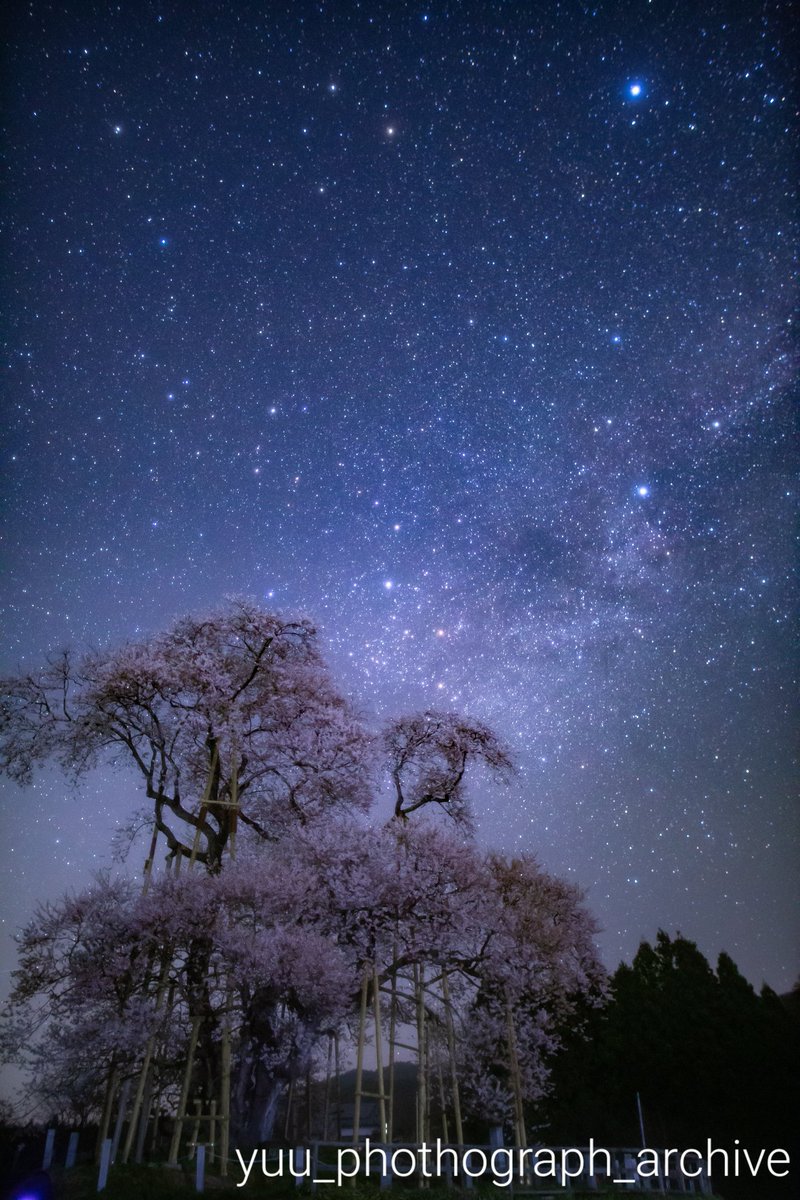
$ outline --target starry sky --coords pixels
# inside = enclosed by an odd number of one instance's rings
[[[797,462],[792,452],[793,162],[786,6],[771,2],[419,2],[119,3],[18,4],[7,55],[6,338],[3,619],[5,668],[30,667],[65,644],[107,645],[161,630],[174,616],[241,594],[315,618],[332,668],[370,720],[430,706],[459,709],[489,721],[511,742],[521,772],[505,791],[477,782],[478,835],[486,845],[537,852],[544,866],[586,887],[609,967],[662,927],[693,939],[712,957],[725,948],[753,982],[787,990],[798,975],[798,813],[793,784],[792,524]],[[112,830],[139,802],[133,784],[102,770],[74,791],[52,770],[25,791],[6,783],[1,799],[7,864],[2,928],[10,934],[35,907],[109,861]],[[4,934],[3,968],[14,961]]]

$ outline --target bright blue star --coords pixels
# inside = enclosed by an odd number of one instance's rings
[[[629,98],[634,100],[638,100],[644,96],[644,85],[639,81],[633,81],[628,84],[626,91]]]
[[[636,489],[636,494],[641,498],[647,498],[650,494],[650,488],[645,485],[639,485]]]

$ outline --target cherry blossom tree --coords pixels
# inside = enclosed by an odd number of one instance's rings
[[[142,1043],[156,1028],[158,1016],[148,992],[152,962],[132,917],[137,891],[129,881],[100,878],[93,887],[40,907],[32,921],[18,934],[19,960],[11,1002],[0,1029],[3,1057],[26,1068],[31,1079],[27,1097],[45,1106],[47,1113],[60,1112],[82,1123],[95,1116],[110,1074],[135,1060]]]
[[[34,766],[53,760],[77,778],[103,760],[136,770],[152,808],[152,820],[174,855],[192,855],[217,871],[237,820],[260,838],[276,838],[291,822],[305,823],[338,809],[366,810],[371,798],[371,742],[350,705],[335,688],[318,649],[315,629],[306,618],[283,619],[240,600],[225,609],[203,618],[185,617],[160,636],[111,651],[76,657],[67,651],[37,674],[22,674],[3,681],[0,714],[0,768],[20,783],[29,783]]]
[[[463,1015],[470,1034],[463,1040],[465,1085],[473,1107],[495,1122],[506,1121],[514,1109],[516,1088],[522,1105],[535,1106],[547,1092],[552,1061],[563,1034],[580,1009],[600,1003],[606,992],[606,971],[600,963],[594,941],[598,929],[577,887],[542,870],[532,856],[519,856],[509,860],[492,852],[485,858],[492,920],[476,975],[476,989]]]
[[[112,651],[60,656],[37,674],[20,674],[3,682],[0,715],[0,768],[24,786],[40,763],[55,762],[76,778],[103,761],[136,771],[149,805],[148,824],[165,839],[176,868],[184,858],[204,869],[153,875],[145,892],[107,881],[40,911],[20,939],[20,965],[3,1039],[7,1054],[38,1065],[41,1095],[73,1092],[73,1111],[107,1106],[117,1078],[150,1071],[165,1102],[175,1107],[182,1080],[209,1099],[219,1092],[224,1044],[234,1046],[230,1091],[232,1132],[241,1147],[268,1140],[286,1083],[307,1069],[322,1038],[353,1028],[367,971],[385,981],[433,969],[450,979],[466,1089],[478,1110],[499,1120],[543,1094],[559,1021],[569,1017],[577,998],[597,995],[604,977],[592,944],[594,927],[576,889],[543,873],[532,859],[487,855],[471,842],[467,782],[474,766],[502,779],[513,771],[510,753],[492,729],[476,719],[432,710],[390,721],[380,743],[394,794],[394,818],[382,829],[364,819],[375,792],[377,745],[330,677],[308,619],[279,617],[238,600],[222,611],[178,621],[162,635]],[[422,812],[441,812],[454,819],[447,828],[418,819]],[[515,1029],[514,1070],[509,1072],[509,1020]],[[430,1027],[445,1028],[433,1005]],[[237,822],[244,828],[233,856]]]
[[[279,1098],[291,1076],[306,1066],[321,1031],[335,1028],[349,1013],[358,985],[352,956],[309,921],[301,922],[286,913],[285,897],[252,862],[248,859],[217,875],[206,873],[160,877],[145,896],[127,886],[102,880],[80,894],[43,907],[20,936],[20,963],[2,1037],[4,1052],[36,1072],[37,1097],[47,1100],[58,1094],[98,1115],[109,1073],[129,1076],[137,1070],[146,1041],[155,1037],[160,1045],[153,1061],[160,1091],[175,1099],[186,1059],[193,1020],[202,1025],[193,1072],[195,1094],[218,1095],[222,1021],[230,1021],[238,1048],[232,1091],[234,1128],[241,1144],[254,1144],[269,1138]]]
[[[229,1022],[236,1048],[232,1086],[232,1119],[237,1145],[256,1145],[271,1137],[278,1105],[289,1081],[306,1071],[324,1038],[353,1026],[364,968],[373,965],[383,980],[420,968],[451,978],[464,1092],[477,1115],[501,1122],[513,1111],[514,1084],[509,1066],[508,1019],[513,1018],[521,1098],[530,1105],[543,1096],[559,1030],[579,1000],[600,994],[604,976],[591,940],[595,929],[576,889],[546,874],[529,858],[509,860],[482,852],[454,832],[392,822],[381,830],[340,820],[315,829],[299,826],[279,842],[253,847],[219,874],[200,872],[160,877],[143,897],[122,884],[101,883],[84,893],[43,909],[22,936],[11,1026],[29,1030],[28,1012],[44,1011],[49,1025],[50,1091],[53,1078],[100,1082],[84,1052],[90,1043],[96,1060],[121,1073],[134,1071],[147,1037],[160,1040],[154,1063],[162,1096],[176,1097],[193,1022],[201,1026],[192,1093],[214,1097],[219,1086],[222,1022]],[[444,1029],[442,1013],[431,1006],[430,1025]],[[166,988],[172,996],[168,1012],[161,1000]]]
[[[465,775],[469,763],[482,763],[497,776],[505,778],[513,771],[510,753],[495,732],[481,721],[451,713],[428,710],[421,714],[400,718],[388,724],[384,736],[384,746],[395,794],[395,816],[402,819],[428,805],[437,805],[457,822],[469,821],[465,790]]]

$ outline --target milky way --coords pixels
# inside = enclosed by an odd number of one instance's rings
[[[795,508],[789,327],[794,305],[790,78],[780,4],[287,3],[86,5],[69,0],[20,12],[9,57],[8,339],[5,614],[7,667],[30,666],[67,642],[105,645],[161,629],[174,616],[236,593],[314,617],[336,673],[369,719],[422,707],[458,708],[489,720],[512,743],[521,771],[508,790],[475,789],[480,839],[507,850],[526,849],[586,888],[610,966],[661,926],[694,939],[712,956],[725,947],[753,981],[788,989],[797,973],[798,822],[792,783],[791,522]],[[75,794],[53,773],[25,793],[8,784],[2,805],[13,872],[3,922],[11,931],[43,896],[80,884],[109,858],[110,832],[135,802],[133,787],[104,771]]]

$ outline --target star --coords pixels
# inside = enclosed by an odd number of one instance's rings
[[[6,510],[11,568],[1,579],[7,670],[42,661],[66,644],[119,645],[163,630],[180,613],[203,614],[233,592],[309,616],[333,673],[376,728],[439,700],[491,723],[516,748],[521,774],[477,814],[478,837],[502,850],[526,844],[546,867],[591,886],[610,966],[661,926],[733,951],[753,980],[790,990],[799,966],[790,849],[791,525],[796,493],[789,483],[793,149],[782,97],[790,95],[778,5],[744,5],[726,28],[687,8],[686,21],[663,21],[655,6],[622,0],[622,45],[597,32],[596,6],[545,5],[530,37],[530,5],[219,5],[218,21],[140,21],[133,55],[126,27],[99,5],[72,33],[51,5],[14,41],[10,143],[15,147],[6,218],[14,321]],[[131,813],[120,789],[105,788],[70,886],[107,851],[99,830],[126,823]],[[700,804],[727,854],[694,856]],[[662,878],[632,904],[625,877],[641,879],[654,848]],[[605,851],[636,811],[626,869]],[[43,778],[36,793],[45,822],[64,801],[56,784]],[[754,792],[743,770],[769,747],[770,778]],[[9,917],[24,925],[37,900],[31,893]],[[729,899],[704,884],[727,871]]]

